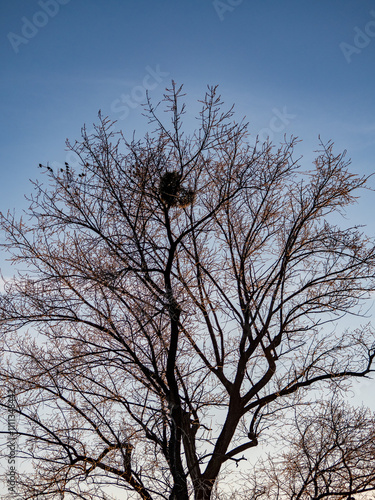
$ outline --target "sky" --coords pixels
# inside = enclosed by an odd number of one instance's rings
[[[183,84],[188,106],[186,118],[190,122],[197,109],[197,100],[202,98],[208,85],[217,85],[227,108],[235,103],[236,119],[246,118],[252,136],[269,137],[277,143],[285,134],[298,136],[302,141],[298,147],[307,168],[311,165],[320,135],[323,141],[334,140],[337,153],[347,148],[354,172],[365,176],[375,171],[375,0],[370,0],[100,0],[2,0],[0,4],[1,112],[0,156],[0,211],[15,210],[18,215],[27,205],[24,195],[32,192],[30,181],[40,177],[39,163],[57,165],[75,161],[65,150],[65,139],[79,139],[81,128],[85,123],[90,131],[99,111],[117,121],[116,127],[130,138],[135,129],[140,137],[149,129],[142,113],[146,88],[154,103],[159,101],[172,79],[178,84]],[[366,192],[350,214],[349,224],[367,224],[368,233],[375,236],[374,193]],[[367,381],[358,388],[358,397],[368,398],[374,382]],[[7,272],[4,252],[0,254],[0,267]],[[375,179],[369,183],[375,188]]]
[[[118,122],[116,126],[130,137],[134,129],[141,137],[148,130],[142,107],[146,87],[153,102],[158,102],[172,79],[183,85],[192,116],[208,85],[218,85],[226,106],[234,104],[238,121],[245,116],[252,136],[269,137],[278,143],[284,135],[296,135],[302,139],[301,152],[309,166],[318,145],[318,134],[325,141],[333,139],[338,152],[346,148],[353,161],[353,171],[366,174],[374,170],[375,120],[374,78],[375,74],[375,2],[367,0],[188,0],[36,0],[3,0],[0,4],[0,55],[2,63],[1,94],[2,101],[0,210],[25,207],[24,195],[31,192],[30,179],[36,179],[40,173],[36,168],[39,163],[59,164],[71,159],[65,150],[65,139],[78,140],[82,125],[92,128],[99,110]]]

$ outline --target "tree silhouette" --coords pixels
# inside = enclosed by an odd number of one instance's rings
[[[375,416],[366,408],[354,408],[334,397],[332,401],[320,402],[312,411],[306,408],[296,409],[294,421],[282,431],[282,452],[261,461],[246,482],[253,485],[247,490],[248,498],[256,498],[260,500],[293,500],[302,499],[311,500],[330,499],[355,500],[354,493],[364,494],[375,491]]]
[[[164,98],[172,120],[171,128],[163,124],[149,100],[148,113],[155,130],[142,140],[127,141],[105,117],[89,136],[84,128],[81,140],[67,146],[79,156],[81,169],[41,167],[45,182],[35,182],[27,219],[18,220],[10,213],[1,222],[8,239],[5,245],[20,273],[6,283],[0,302],[3,359],[0,369],[2,404],[6,408],[6,390],[14,391],[18,407],[21,457],[34,460],[34,472],[18,476],[21,497],[101,499],[110,498],[109,486],[119,489],[126,498],[207,500],[213,497],[220,471],[226,466],[228,474],[253,451],[289,407],[320,388],[345,386],[352,377],[366,377],[372,372],[374,337],[370,325],[345,330],[347,314],[359,314],[361,305],[374,289],[375,244],[356,227],[340,229],[336,223],[368,179],[351,174],[344,154],[334,154],[332,143],[321,143],[312,170],[302,171],[293,153],[297,140],[293,137],[276,147],[269,143],[249,145],[246,124],[232,122],[233,110],[224,112],[215,88],[210,87],[202,103],[199,130],[189,137],[182,133],[182,90],[174,85]]]

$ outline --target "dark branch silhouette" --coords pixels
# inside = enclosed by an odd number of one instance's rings
[[[6,418],[6,390],[11,389],[16,396],[22,458],[34,460],[33,472],[18,477],[22,498],[56,499],[65,494],[84,499],[110,499],[109,485],[128,498],[184,500],[207,500],[213,497],[223,466],[230,482],[231,471],[236,472],[297,399],[303,401],[320,388],[346,387],[351,378],[366,378],[373,372],[374,336],[370,325],[348,328],[347,317],[361,314],[361,306],[374,289],[375,243],[356,227],[341,229],[337,222],[368,180],[351,173],[344,153],[335,153],[332,142],[321,142],[314,166],[303,172],[293,152],[298,141],[293,137],[277,147],[269,143],[248,145],[246,124],[233,122],[233,110],[224,112],[215,87],[209,89],[202,103],[199,131],[189,137],[182,133],[182,90],[174,85],[164,98],[173,122],[171,129],[163,124],[149,100],[148,113],[155,130],[142,141],[127,141],[110,120],[103,117],[91,136],[83,130],[82,140],[67,146],[78,155],[81,167],[58,170],[40,165],[43,182],[36,181],[27,218],[18,220],[10,213],[0,219],[11,260],[20,272],[7,281],[0,302],[1,337],[3,358],[0,368],[2,417]]]

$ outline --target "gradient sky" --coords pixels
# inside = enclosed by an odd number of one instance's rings
[[[2,0],[0,7],[1,56],[3,75],[1,82],[2,109],[0,210],[21,206],[23,195],[31,190],[28,179],[40,175],[36,168],[39,163],[66,161],[65,138],[78,139],[81,127],[85,122],[90,128],[97,117],[98,110],[118,121],[118,126],[130,135],[134,128],[143,136],[147,124],[141,115],[142,84],[151,86],[150,95],[157,102],[172,79],[184,84],[188,102],[193,103],[203,96],[207,84],[218,84],[226,105],[236,104],[237,119],[246,115],[252,133],[266,134],[270,128],[275,141],[281,140],[284,133],[297,135],[302,139],[301,150],[309,162],[319,133],[324,140],[334,139],[338,150],[347,149],[356,172],[374,171],[375,119],[375,2],[367,0],[191,0],[187,1],[175,0]],[[275,109],[284,114],[284,123],[275,117]],[[130,98],[130,105],[121,101],[121,96]],[[146,77],[153,72],[159,73],[157,77]]]
[[[187,121],[197,109],[196,101],[203,97],[207,85],[218,85],[227,107],[234,103],[238,120],[246,116],[252,134],[270,135],[277,143],[285,133],[297,135],[304,141],[298,146],[308,169],[318,144],[318,134],[325,141],[333,139],[337,152],[346,149],[353,162],[352,171],[365,175],[375,170],[375,0],[188,0],[2,0],[0,7],[1,95],[2,99],[0,211],[16,208],[18,214],[25,205],[24,195],[32,191],[29,179],[39,178],[38,163],[53,165],[73,160],[65,152],[65,138],[76,139],[84,122],[90,128],[97,119],[98,110],[118,121],[117,125],[129,137],[135,128],[140,136],[148,129],[141,105],[145,85],[150,87],[150,97],[157,102],[172,79],[184,85],[188,105]],[[353,223],[367,223],[369,233],[375,234],[375,223],[373,215],[374,193],[365,193],[362,201],[351,213]],[[0,263],[4,269],[4,254],[0,254]]]

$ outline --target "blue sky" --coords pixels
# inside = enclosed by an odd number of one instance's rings
[[[65,138],[78,139],[81,125],[96,122],[98,110],[118,121],[118,127],[130,134],[135,128],[141,136],[147,130],[140,103],[144,82],[151,87],[150,95],[157,102],[172,79],[185,85],[188,103],[196,110],[195,101],[203,96],[207,84],[218,84],[224,100],[228,106],[235,102],[238,120],[246,115],[252,133],[266,135],[270,128],[275,141],[280,141],[284,133],[297,135],[302,138],[301,151],[309,163],[319,135],[325,140],[334,139],[338,150],[346,148],[353,161],[353,170],[363,173],[374,170],[375,120],[374,78],[375,74],[375,2],[367,0],[222,0],[158,0],[13,0],[0,3],[1,56],[3,73],[1,81],[2,110],[0,210],[24,206],[23,195],[31,190],[28,179],[40,175],[36,168],[39,163],[66,161]],[[276,118],[279,112],[285,119]]]

